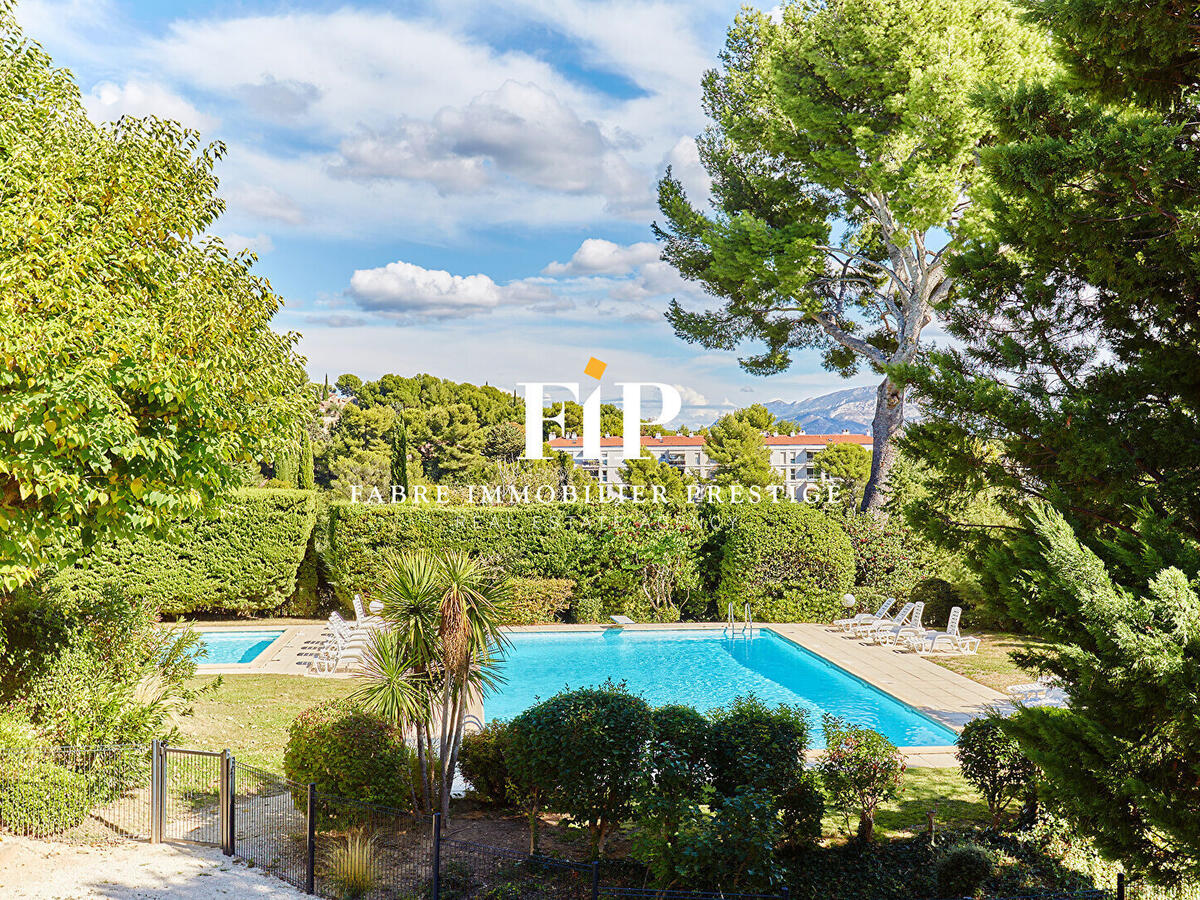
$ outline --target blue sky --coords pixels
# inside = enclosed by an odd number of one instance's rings
[[[521,381],[582,381],[582,367],[593,354],[610,364],[605,381],[661,381],[683,387],[686,420],[701,422],[732,406],[773,398],[797,399],[872,380],[870,374],[849,383],[821,370],[816,354],[799,355],[789,373],[760,379],[741,372],[734,354],[709,352],[676,339],[661,316],[672,296],[697,306],[705,299],[657,258],[652,233],[655,182],[669,163],[697,198],[708,189],[692,140],[704,127],[699,84],[741,3],[724,0],[535,0],[357,3],[232,0],[21,0],[16,13],[29,34],[74,72],[93,118],[154,114],[181,121],[229,147],[219,170],[227,211],[214,230],[235,248],[249,247],[287,305],[276,326],[300,332],[312,377],[428,372],[442,377],[510,387]]]

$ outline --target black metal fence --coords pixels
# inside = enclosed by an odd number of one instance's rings
[[[0,829],[30,837],[89,838],[97,829],[152,841],[180,841],[215,845],[307,893],[329,898],[353,896],[369,900],[602,900],[613,897],[665,900],[788,900],[787,887],[770,894],[660,889],[605,883],[604,871],[597,863],[580,863],[457,839],[442,834],[440,816],[417,816],[410,812],[319,793],[312,784],[300,784],[235,760],[228,752],[185,750],[156,742],[148,746],[0,750]],[[1126,900],[1123,877],[1114,891],[1098,890],[1038,894],[1002,900]]]

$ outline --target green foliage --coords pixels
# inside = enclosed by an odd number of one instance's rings
[[[871,466],[871,453],[858,444],[848,443],[832,443],[814,455],[812,462],[814,473],[818,478],[825,477],[837,482],[842,502],[850,509],[855,508],[861,499],[862,491],[869,479]]]
[[[532,578],[515,578],[510,580],[511,597],[506,607],[503,625],[529,625],[553,623],[571,606],[575,583],[570,579]]]
[[[91,809],[94,798],[87,775],[41,758],[26,758],[18,765],[7,765],[0,769],[0,827],[13,834],[44,837],[63,833],[83,823]]]
[[[311,492],[251,489],[240,491],[209,515],[196,515],[174,529],[168,538],[140,535],[93,547],[86,558],[48,577],[45,590],[67,596],[113,593],[170,615],[219,610],[242,613],[273,609],[297,592],[298,571],[305,557],[316,519],[316,498]]]
[[[298,478],[299,489],[312,491],[315,487],[314,460],[312,440],[307,430],[302,433]]]
[[[736,485],[762,488],[779,483],[779,477],[770,464],[770,454],[759,428],[745,419],[735,414],[724,416],[711,427],[705,441],[705,452],[714,466],[711,477],[713,482],[722,486]]]
[[[722,609],[727,602],[734,602],[739,609],[744,602],[751,602],[756,618],[764,620],[759,610],[763,600],[781,598],[793,593],[808,596],[823,593],[841,594],[852,585],[854,569],[853,548],[844,531],[823,513],[804,504],[785,502],[781,503],[726,507],[722,512],[730,519],[720,560],[718,599]]]
[[[54,67],[40,46],[25,39],[6,0],[0,6],[0,141],[5,159],[0,183],[0,438],[0,589],[11,591],[88,542],[158,528],[201,508],[237,481],[241,460],[269,457],[286,435],[296,434],[298,415],[308,401],[307,378],[294,348],[297,335],[278,335],[269,325],[281,302],[264,279],[251,273],[252,255],[231,255],[218,238],[203,237],[222,210],[214,169],[225,148],[218,144],[200,148],[199,135],[174,122],[128,117],[104,126],[90,123],[71,73]]]
[[[314,782],[319,793],[399,809],[412,809],[415,794],[412,775],[414,756],[400,729],[344,700],[335,700],[316,705],[301,712],[292,724],[284,757],[284,771],[288,779],[302,785]],[[353,804],[321,804],[321,816],[326,824],[353,824],[366,813]],[[306,796],[294,791],[293,799],[297,809],[304,809]]]
[[[781,843],[791,852],[813,847],[822,837],[822,823],[825,812],[825,800],[817,781],[812,773],[806,773],[777,798],[776,803],[780,815]]]
[[[956,898],[974,897],[993,872],[995,864],[992,852],[972,842],[953,846],[942,853],[935,864],[935,873],[939,897]]]
[[[602,855],[609,836],[631,812],[642,761],[655,728],[647,703],[610,682],[601,687],[561,693],[514,719],[514,755],[523,779],[529,779],[550,807],[567,814],[577,823],[587,826],[591,834],[593,854]]]
[[[470,783],[478,797],[488,803],[499,806],[506,805],[509,800],[509,776],[506,763],[511,731],[509,724],[501,719],[487,723],[480,731],[464,735],[459,756],[459,767],[464,778]]]
[[[855,567],[854,584],[870,588],[888,596],[907,597],[919,579],[925,575],[931,550],[905,523],[900,516],[884,516],[873,513],[847,512],[841,520],[842,525],[849,537],[854,551]]]
[[[356,900],[373,892],[380,879],[379,851],[374,835],[365,835],[359,831],[347,835],[345,845],[339,844],[332,849],[324,861],[325,876],[336,891],[340,900]]]
[[[643,456],[636,459],[626,459],[622,476],[624,483],[632,487],[639,486],[644,488],[643,496],[654,501],[660,497],[679,507],[689,500],[689,487],[695,484],[695,479],[692,475],[682,472],[674,466],[651,455],[647,449],[643,447]]]
[[[841,595],[830,592],[814,592],[788,591],[776,597],[765,597],[752,603],[752,612],[756,622],[771,623],[804,622],[829,623],[841,617],[844,610],[841,601]]]
[[[959,736],[957,755],[963,777],[983,796],[992,815],[992,828],[998,829],[1005,811],[1013,801],[1022,802],[1034,788],[1037,770],[1016,741],[1006,733],[1002,718],[996,713],[967,722]]]
[[[670,705],[652,709],[653,733],[647,757],[649,782],[654,792],[675,797],[681,800],[700,800],[712,779],[709,759],[711,734],[709,720],[690,706]]]
[[[826,797],[832,807],[846,814],[856,813],[859,818],[857,836],[860,842],[866,843],[872,840],[876,814],[881,803],[898,795],[905,767],[903,757],[892,743],[877,732],[867,728],[850,726],[827,713],[822,722],[827,747],[821,759],[820,770]]]
[[[849,375],[864,361],[875,370],[915,359],[934,306],[952,297],[943,248],[953,251],[961,241],[965,209],[978,177],[977,149],[990,141],[990,119],[971,103],[974,90],[991,80],[1016,81],[1041,58],[1037,35],[1021,27],[1012,6],[992,0],[794,0],[772,15],[752,9],[740,13],[729,31],[720,66],[703,77],[704,108],[714,122],[700,142],[700,159],[713,181],[713,211],[694,206],[670,171],[659,184],[659,206],[667,223],[656,229],[667,261],[725,305],[699,314],[673,302],[668,317],[678,337],[726,352],[751,341],[766,347],[738,361],[751,373],[768,375],[788,368],[794,351],[815,347],[825,351],[825,366]],[[894,451],[891,441],[903,424],[904,390],[888,379],[877,401],[876,471],[865,492],[865,505],[876,507]]]
[[[574,602],[571,608],[573,621],[577,623],[585,623],[589,624],[604,621],[603,605],[601,599],[594,597],[579,597]]]
[[[748,789],[768,791],[777,796],[789,791],[802,779],[805,753],[809,735],[809,724],[806,714],[801,708],[785,705],[770,707],[752,695],[736,698],[730,705],[710,713],[709,761],[713,786],[719,796],[729,797]]]
[[[960,606],[966,611],[969,607],[955,586],[940,578],[928,578],[916,583],[909,596],[911,601],[924,603],[923,620],[936,627],[946,623],[953,607]]]

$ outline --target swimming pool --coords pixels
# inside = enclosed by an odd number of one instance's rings
[[[202,665],[225,665],[251,662],[282,634],[285,630],[228,630],[198,631],[203,646],[207,654],[199,657],[198,662]]]
[[[953,746],[956,733],[818,656],[765,629],[756,630],[754,638],[724,637],[713,631],[607,629],[603,631],[510,634],[511,644],[503,653],[505,684],[483,701],[486,719],[509,718],[564,689],[597,686],[610,677],[655,706],[674,703],[688,704],[705,713],[750,692],[769,704],[790,703],[806,709],[813,727],[812,747],[824,747],[821,717],[827,711],[851,723],[877,730],[899,746]]]

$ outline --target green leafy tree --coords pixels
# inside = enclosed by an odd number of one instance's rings
[[[277,335],[268,324],[282,302],[263,278],[251,274],[252,255],[231,255],[218,239],[201,237],[222,211],[214,169],[223,146],[201,147],[198,134],[171,122],[126,117],[109,126],[89,122],[71,73],[54,67],[42,48],[26,39],[13,17],[11,0],[0,3],[0,139],[4,160],[0,178],[0,535],[0,589],[9,591],[32,580],[42,566],[64,562],[69,550],[104,536],[162,526],[212,500],[238,481],[243,460],[268,458],[295,435],[306,400],[307,378],[294,351],[295,335]]]
[[[524,454],[525,446],[525,437],[523,425],[513,422],[502,422],[488,428],[485,437],[484,453],[488,458],[511,463],[516,461]]]
[[[461,475],[478,461],[484,444],[484,437],[473,409],[465,403],[458,403],[448,406],[437,406],[427,410],[405,411],[411,447],[421,459],[424,475],[435,483],[445,481]]]
[[[715,484],[723,486],[736,485],[761,488],[780,483],[780,479],[770,463],[770,454],[759,428],[732,413],[724,417],[709,429],[705,447],[706,454],[715,466],[710,477]]]
[[[999,715],[993,714],[969,721],[959,735],[957,755],[963,777],[984,797],[992,817],[992,829],[999,830],[1005,812],[1013,801],[1022,802],[1034,788],[1034,781],[1037,771],[1017,742],[1005,730],[1003,720]]]
[[[822,782],[830,805],[848,815],[858,814],[857,838],[864,843],[872,841],[877,811],[882,802],[898,796],[905,768],[904,758],[889,740],[871,729],[851,726],[827,713],[823,719],[826,747],[820,763]]]
[[[871,453],[860,445],[848,443],[831,443],[813,456],[812,465],[815,475],[828,478],[837,482],[843,500],[851,507],[857,506],[860,495],[870,477],[871,463]]]
[[[659,488],[667,500],[675,504],[683,504],[689,500],[688,492],[690,486],[696,483],[696,479],[691,475],[680,470],[666,461],[657,459],[644,447],[643,455],[636,459],[625,459],[622,477],[624,483],[630,486],[640,486],[644,488],[643,496],[653,499],[656,493],[654,488]]]
[[[335,388],[340,395],[354,401],[358,401],[358,396],[363,386],[363,382],[358,376],[348,373],[339,376],[335,383]]]
[[[863,362],[882,374],[889,365],[916,360],[935,307],[952,297],[953,282],[945,265],[959,245],[972,191],[978,179],[977,149],[991,138],[988,117],[970,103],[975,88],[990,81],[1010,82],[1036,66],[1036,34],[1020,27],[1014,8],[1002,0],[796,0],[784,4],[779,21],[755,10],[741,13],[730,30],[719,70],[704,75],[704,107],[714,123],[700,141],[701,160],[713,180],[714,213],[705,213],[690,203],[680,183],[669,172],[659,185],[659,204],[667,224],[656,228],[666,258],[685,277],[726,302],[722,308],[696,314],[674,301],[667,316],[679,337],[714,349],[731,350],[746,340],[766,343],[764,352],[740,360],[747,371],[766,375],[787,369],[795,349],[823,347],[827,368],[849,375]],[[879,386],[872,430],[875,450],[863,508],[883,505],[895,439],[904,422],[905,388],[886,375]]]

